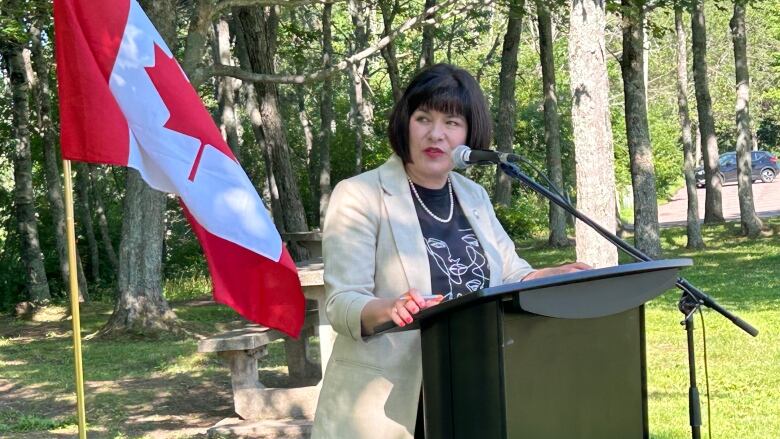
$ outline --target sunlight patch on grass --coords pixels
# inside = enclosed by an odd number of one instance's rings
[[[46,305],[48,306],[37,308],[33,315],[33,322],[57,322],[62,320],[68,316],[68,308],[62,305]]]
[[[192,353],[175,358],[173,361],[167,364],[158,371],[162,374],[172,375],[179,374],[187,374],[200,373],[205,369],[214,369],[213,361],[210,360],[208,356],[197,352],[192,352]]]

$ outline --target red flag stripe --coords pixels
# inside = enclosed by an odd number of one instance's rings
[[[55,1],[54,13],[56,23],[55,44],[59,95],[62,155],[65,159],[86,161],[127,166],[129,151],[129,135],[128,124],[108,86],[108,80],[121,43],[130,8],[128,0],[92,2],[76,2],[69,0]]]
[[[189,212],[184,203],[180,203],[203,248],[211,272],[214,291],[213,296],[216,301],[229,306],[248,319],[282,331],[293,337],[298,337],[304,320],[305,299],[301,292],[300,282],[294,261],[283,246],[279,262],[273,261],[236,244],[213,235],[200,225]]]

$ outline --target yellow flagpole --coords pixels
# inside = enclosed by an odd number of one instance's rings
[[[64,171],[66,228],[68,248],[70,294],[73,334],[74,362],[76,385],[79,439],[86,439],[86,421],[84,397],[84,385],[82,361],[81,336],[79,305],[79,290],[77,274],[76,251],[73,199],[73,189],[71,171],[71,162],[63,159],[63,167]]]

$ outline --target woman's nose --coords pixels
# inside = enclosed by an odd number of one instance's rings
[[[439,140],[443,138],[444,136],[444,127],[443,123],[435,122],[431,124],[431,128],[429,132],[429,136],[434,140]]]

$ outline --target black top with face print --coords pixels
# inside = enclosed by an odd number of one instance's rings
[[[416,197],[412,195],[424,239],[430,265],[432,294],[444,294],[446,299],[454,298],[489,286],[489,268],[482,246],[462,210],[454,193],[453,194],[454,209],[452,219],[447,224],[436,220],[422,207]],[[439,218],[445,219],[449,216],[450,204],[449,188],[447,184],[442,189],[429,189],[415,184],[415,188],[425,206]]]

